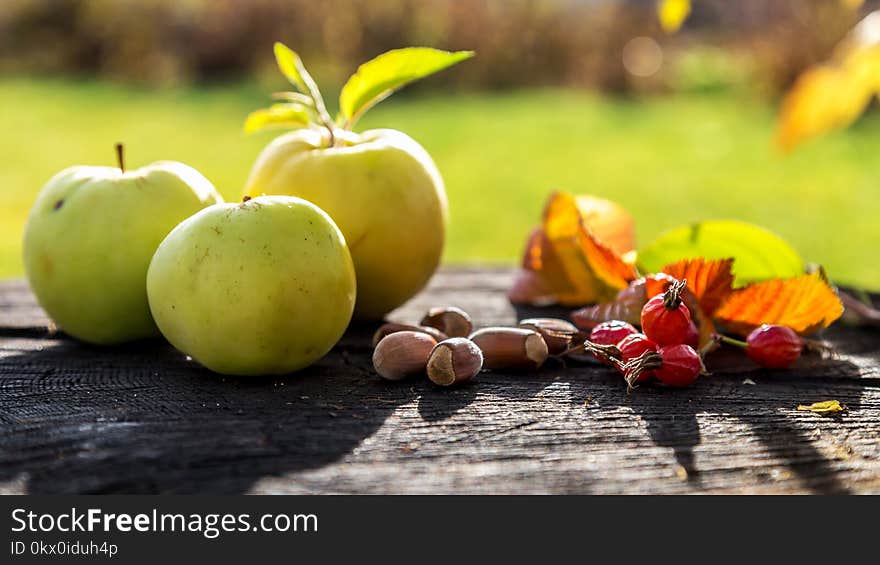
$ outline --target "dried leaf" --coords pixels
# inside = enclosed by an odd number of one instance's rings
[[[615,214],[624,225],[607,220],[608,213],[603,213],[595,205],[602,200],[582,197],[580,201],[570,194],[559,192],[552,194],[545,208],[543,226],[530,234],[523,262],[524,270],[538,275],[522,273],[507,296],[516,303],[545,303],[552,301],[565,305],[577,305],[612,300],[616,293],[637,277],[634,266],[617,251],[598,237],[588,222],[592,221],[598,228],[611,235],[618,249],[626,246],[627,241],[632,242],[632,219],[622,209],[611,203]],[[591,217],[589,210],[597,210]]]
[[[556,303],[559,296],[564,296],[576,293],[577,289],[571,281],[552,244],[542,228],[536,228],[529,236],[523,260],[523,269],[508,294],[508,298],[514,303],[526,303],[536,305],[544,305]]]
[[[864,18],[837,47],[831,60],[827,63],[809,68],[798,78],[783,100],[777,127],[777,144],[785,151],[789,151],[801,142],[834,129],[845,127],[854,122],[865,110],[874,96],[880,93],[880,11],[875,11]]]
[[[745,336],[753,329],[762,324],[778,324],[787,326],[802,335],[808,335],[828,326],[843,314],[843,306],[837,294],[820,272],[816,272],[789,279],[775,279],[751,284],[743,288],[735,290],[712,316],[729,330]]]
[[[845,407],[837,400],[829,400],[825,401],[817,402],[809,405],[799,405],[796,410],[803,411],[808,411],[816,413],[831,413],[843,411]]]
[[[554,292],[545,284],[545,278],[538,272],[526,269],[521,269],[515,279],[514,283],[508,292],[508,299],[514,304],[529,304],[537,306],[545,306],[555,303]]]
[[[585,225],[593,235],[605,245],[622,256],[633,251],[636,247],[634,221],[628,212],[620,205],[612,201],[588,195],[576,195],[575,200],[576,206]]]
[[[590,330],[600,323],[612,320],[622,320],[634,325],[640,325],[640,313],[647,300],[644,277],[632,282],[625,288],[619,291],[614,301],[581,308],[571,313],[570,318],[580,330]]]

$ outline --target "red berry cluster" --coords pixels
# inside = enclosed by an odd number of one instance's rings
[[[681,299],[681,294],[685,287],[685,281],[675,281],[666,292],[652,298],[646,303],[641,312],[642,334],[627,322],[613,321],[601,323],[592,330],[586,346],[597,358],[615,365],[623,374],[629,386],[656,380],[668,386],[681,387],[692,384],[704,370],[702,359],[695,349],[699,335],[688,308]]]
[[[682,300],[682,293],[686,287],[686,281],[673,280],[667,291],[650,299],[641,310],[641,333],[631,324],[617,320],[603,322],[594,327],[583,347],[598,359],[614,366],[622,373],[630,387],[655,380],[669,386],[681,387],[691,385],[705,371],[701,356],[698,352],[699,333],[688,308]],[[720,335],[713,336],[715,343],[725,343],[743,348],[749,358],[762,367],[780,369],[791,367],[806,349],[822,349],[821,345],[804,339],[787,326],[765,324],[752,331],[744,342]],[[703,352],[713,349],[709,346]]]

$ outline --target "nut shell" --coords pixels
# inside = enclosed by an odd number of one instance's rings
[[[464,311],[459,308],[450,306],[431,308],[421,320],[420,325],[436,328],[450,337],[466,337],[471,333],[473,326],[470,316]]]
[[[477,375],[483,367],[483,356],[479,347],[468,338],[449,338],[437,344],[430,354],[427,364],[427,373],[430,380],[439,386],[449,386],[467,381]]]
[[[426,333],[411,331],[400,331],[388,335],[379,342],[373,352],[372,360],[374,368],[379,375],[388,380],[398,381],[412,375],[424,372],[431,352],[437,343],[435,339]]]
[[[426,326],[389,322],[380,326],[374,334],[372,342],[373,347],[376,347],[381,340],[388,335],[403,331],[413,331],[427,334],[434,338],[437,342],[441,341],[447,338],[448,336],[436,328]]]
[[[548,347],[541,334],[531,329],[504,327],[490,327],[476,331],[469,337],[482,351],[484,360],[483,365],[485,369],[537,369],[545,362],[549,354]]]
[[[539,333],[543,338],[547,346],[550,355],[558,355],[569,349],[579,332],[578,328],[572,323],[562,319],[554,318],[531,318],[520,321],[519,328],[530,329]]]

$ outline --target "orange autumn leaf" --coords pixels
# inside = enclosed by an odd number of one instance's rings
[[[556,253],[554,246],[542,228],[536,228],[529,236],[523,262],[523,272],[518,278],[508,297],[516,303],[548,304],[558,301],[557,297],[576,293],[577,289],[569,279],[568,274]]]
[[[567,193],[557,192],[551,195],[545,207],[542,226],[530,233],[523,260],[523,269],[507,296],[515,303],[579,305],[609,300],[637,276],[632,262],[624,259],[624,254],[632,251],[634,244],[632,218],[620,206],[608,201],[589,196],[573,196]]]
[[[829,326],[843,314],[843,306],[837,294],[820,272],[816,272],[789,279],[776,279],[755,283],[734,291],[712,316],[732,332],[745,335],[762,324],[774,324],[785,325],[804,336]]]
[[[624,261],[621,255],[598,239],[586,224],[573,196],[562,192],[552,194],[544,212],[543,232],[553,250],[553,255],[573,290],[557,295],[560,304],[573,305],[613,299],[617,292],[638,276],[633,265]],[[545,261],[544,273],[556,275],[552,269],[548,269]]]
[[[589,195],[576,195],[575,200],[576,207],[586,227],[603,244],[622,256],[633,251],[636,247],[634,221],[628,212],[620,205],[611,201]]]
[[[662,272],[679,280],[686,280],[688,288],[695,297],[701,309],[706,315],[711,316],[730,295],[733,291],[734,276],[732,270],[734,259],[730,258],[725,259],[709,260],[701,258],[687,259],[664,266]]]

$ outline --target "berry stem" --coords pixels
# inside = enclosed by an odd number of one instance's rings
[[[624,378],[627,384],[627,393],[637,388],[636,383],[645,371],[657,369],[662,366],[662,358],[660,354],[654,351],[646,351],[636,359],[632,359],[621,367],[624,373]]]
[[[116,143],[115,148],[118,166],[122,173],[125,173],[124,150],[124,145],[121,143]]]
[[[562,358],[571,355],[585,352],[594,354],[602,360],[615,365],[619,363],[621,355],[620,351],[615,345],[602,345],[594,343],[588,340],[584,340],[583,342],[571,347],[560,353],[556,356]]]
[[[732,338],[722,335],[717,335],[716,337],[717,341],[737,347],[745,349],[748,348],[748,343],[743,341]]]
[[[682,303],[681,294],[686,287],[687,279],[683,279],[673,282],[665,293],[663,301],[666,308],[670,310],[676,309]]]
[[[702,361],[709,353],[711,353],[720,347],[721,338],[724,337],[719,334],[712,334],[708,342],[699,349],[698,353]]]

